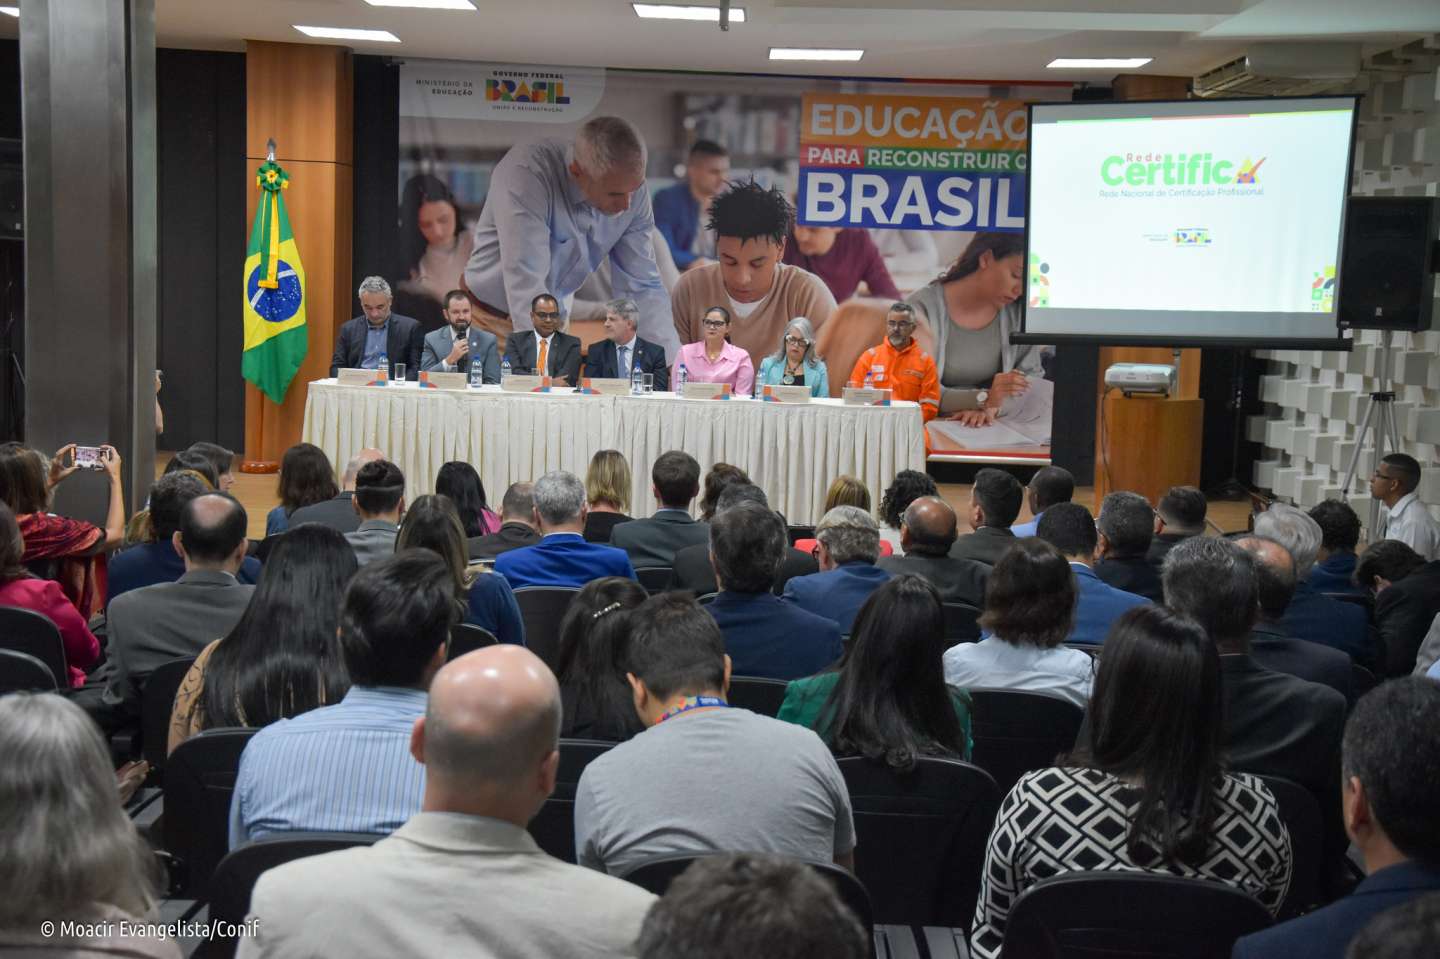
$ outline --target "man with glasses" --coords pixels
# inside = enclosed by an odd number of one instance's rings
[[[536,374],[562,381],[565,386],[578,385],[581,356],[581,346],[579,338],[558,331],[563,324],[558,298],[549,293],[541,293],[532,299],[530,314],[534,332],[517,332],[509,337],[506,344],[505,359],[509,362],[512,373],[526,375]]]
[[[1384,457],[1375,469],[1370,480],[1370,495],[1384,505],[1379,531],[1382,538],[1403,541],[1428,562],[1440,559],[1440,524],[1429,512],[1427,505],[1420,501],[1416,491],[1421,479],[1421,465],[1412,457],[1402,453],[1393,453]]]
[[[886,315],[886,339],[860,356],[849,377],[850,385],[889,389],[893,399],[919,402],[924,421],[929,422],[939,412],[940,386],[935,360],[914,340],[916,320],[914,308],[905,302],[895,302]]]

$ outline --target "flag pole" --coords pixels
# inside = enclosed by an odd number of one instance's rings
[[[240,472],[246,474],[274,474],[279,472],[280,465],[277,461],[269,460],[242,460]],[[277,145],[274,137],[269,137],[266,143],[266,162],[273,164],[276,158]]]

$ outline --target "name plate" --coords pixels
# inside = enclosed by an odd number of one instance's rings
[[[608,395],[612,396],[625,395],[630,395],[632,385],[630,379],[618,378],[582,378],[580,392],[587,395]]]
[[[845,387],[843,391],[843,404],[848,405],[887,406],[891,404],[891,390],[887,389],[860,387]]]
[[[446,372],[440,371],[429,371],[419,373],[420,387],[425,388],[431,388],[445,390],[463,391],[468,389],[468,379],[467,374],[457,371]]]
[[[812,398],[809,387],[804,385],[766,385],[763,391],[763,398],[765,402],[773,402],[797,404],[809,404]]]
[[[511,374],[507,377],[503,377],[500,386],[503,391],[512,392],[539,392],[548,390],[550,383],[549,378],[536,375]]]
[[[337,370],[337,380],[339,385],[352,386],[388,385],[388,371],[381,369],[373,369],[344,368]]]
[[[682,386],[680,393],[681,397],[687,399],[710,400],[729,400],[733,391],[729,383],[688,382]]]

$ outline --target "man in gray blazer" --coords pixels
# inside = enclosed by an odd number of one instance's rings
[[[675,553],[680,549],[709,541],[709,524],[697,521],[690,516],[690,505],[699,492],[700,466],[694,458],[681,451],[668,451],[658,457],[652,469],[652,490],[661,507],[652,517],[618,524],[611,533],[611,545],[626,550],[634,568],[673,566]]]
[[[360,567],[394,554],[399,522],[404,510],[405,479],[398,467],[389,461],[381,459],[370,462],[361,468],[356,478],[353,506],[361,521],[357,529],[344,535],[355,551]]]
[[[247,552],[247,515],[243,507],[227,494],[211,493],[194,498],[185,506],[172,542],[184,561],[185,573],[174,583],[162,583],[129,591],[115,598],[108,607],[109,661],[114,665],[101,700],[107,706],[132,716],[138,715],[142,686],[155,668],[173,659],[197,656],[205,646],[229,633],[247,607],[255,587],[239,583],[236,575]]]
[[[414,758],[425,766],[423,811],[374,845],[300,859],[268,870],[255,885],[249,914],[257,920],[255,935],[240,938],[239,958],[330,955],[362,959],[397,955],[493,955],[629,957],[654,896],[637,886],[548,856],[525,830],[554,789],[559,761],[560,693],[553,675],[534,654],[519,646],[495,646],[465,654],[442,668],[431,683],[425,716],[417,721],[410,745]]]
[[[421,362],[421,372],[459,372],[468,374],[477,362],[482,372],[482,382],[488,384],[500,383],[500,363],[496,336],[472,323],[473,307],[467,294],[460,290],[451,290],[446,296],[443,314],[448,325],[427,334],[424,338]]]

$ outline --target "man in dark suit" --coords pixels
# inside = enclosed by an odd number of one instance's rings
[[[771,588],[786,545],[786,528],[780,517],[764,504],[746,500],[717,511],[710,526],[710,555],[721,590],[706,608],[721,629],[734,674],[788,680],[813,675],[837,660],[844,649],[836,622],[776,598]]]
[[[512,373],[519,375],[544,375],[570,386],[578,386],[581,358],[581,344],[579,338],[558,331],[562,324],[561,308],[555,297],[545,292],[534,297],[531,304],[531,319],[534,331],[515,331],[508,337],[504,356],[510,365]]]
[[[1019,481],[1006,472],[991,468],[978,470],[972,490],[969,508],[969,522],[974,531],[957,539],[949,552],[953,558],[974,560],[992,567],[1017,539],[1011,529],[1022,505],[1024,490]]]
[[[501,526],[497,532],[468,539],[468,552],[470,561],[491,560],[508,551],[537,544],[541,537],[534,525],[534,512],[533,483],[519,482],[511,485],[506,491],[502,501]]]
[[[968,604],[978,608],[983,606],[985,586],[991,567],[977,561],[952,557],[949,552],[956,538],[957,520],[954,510],[939,496],[925,496],[912,501],[903,514],[901,536],[903,554],[881,558],[875,565],[895,576],[906,573],[921,576],[937,588],[943,602]]]
[[[350,533],[358,530],[361,520],[353,505],[355,481],[360,469],[368,463],[385,459],[385,455],[380,449],[368,448],[362,450],[348,462],[342,477],[341,491],[335,498],[298,509],[290,516],[289,529],[307,522],[319,523],[343,533]]]
[[[446,296],[443,315],[448,325],[432,331],[424,336],[420,371],[459,372],[468,375],[472,367],[478,364],[484,384],[494,384],[500,381],[500,364],[496,336],[473,323],[473,307],[468,295],[462,290],[451,290]]]
[[[1294,596],[1281,624],[1290,635],[1337,648],[1349,654],[1353,660],[1367,666],[1374,665],[1376,651],[1371,644],[1366,613],[1361,606],[1336,600],[1319,593],[1310,585],[1309,576],[1318,556],[1322,535],[1319,524],[1302,510],[1284,503],[1275,503],[1254,519],[1254,534],[1281,542],[1294,558],[1297,583]]]
[[[719,587],[710,558],[710,548],[707,542],[681,548],[675,553],[668,590],[684,590],[700,595],[717,592]],[[818,572],[818,565],[814,557],[803,551],[787,546],[775,575],[772,592],[777,596],[782,593],[785,583],[792,578]],[[759,487],[748,483],[733,483],[722,491],[716,501],[716,513],[743,502],[755,502],[769,509],[768,499]]]
[[[810,612],[836,622],[842,634],[848,634],[859,611],[874,590],[892,577],[890,573],[874,565],[879,555],[879,530],[875,520],[868,512],[852,506],[837,506],[828,511],[816,527],[819,573],[790,579],[781,597]]]
[[[652,517],[619,524],[611,532],[611,544],[627,551],[634,567],[671,567],[676,552],[684,547],[709,542],[708,524],[696,521],[690,514],[690,505],[700,490],[700,467],[697,461],[687,453],[672,450],[659,455],[652,468],[652,490],[661,507]]]
[[[564,471],[553,471],[538,478],[533,487],[533,521],[543,536],[537,544],[506,551],[496,558],[495,571],[505,576],[513,590],[530,586],[579,588],[594,579],[610,576],[637,579],[624,551],[605,545],[586,542],[583,537],[586,503],[585,485],[574,475]]]
[[[1440,889],[1440,833],[1435,824],[1440,802],[1440,706],[1440,683],[1410,676],[1382,685],[1360,699],[1346,726],[1343,739],[1341,804],[1346,833],[1362,855],[1367,876],[1349,896],[1304,916],[1241,938],[1233,947],[1233,959],[1344,959],[1351,941],[1374,916]]]
[[[1440,612],[1440,561],[1427,562],[1405,543],[1387,539],[1371,544],[1362,555],[1356,567],[1356,579],[1363,586],[1376,591],[1375,622],[1385,653],[1385,662],[1379,666],[1382,677],[1406,675],[1415,670],[1418,653],[1432,623]]]
[[[407,379],[418,379],[423,337],[419,321],[390,311],[393,300],[389,285],[382,277],[370,276],[362,280],[358,292],[364,314],[341,325],[332,360],[329,376],[335,377],[339,368],[379,369],[381,355],[388,356],[389,372],[393,376],[395,363],[405,363]]]
[[[1173,546],[1187,538],[1205,533],[1208,504],[1202,491],[1192,486],[1175,486],[1168,489],[1157,505],[1154,520],[1154,535],[1147,555],[1152,562],[1158,565]]]
[[[1116,491],[1104,497],[1097,522],[1098,536],[1094,573],[1102,581],[1117,589],[1157,602],[1161,602],[1162,592],[1159,563],[1147,557],[1153,537],[1154,512],[1144,497],[1134,492]]]
[[[585,363],[585,378],[616,378],[629,379],[635,369],[652,376],[656,387],[669,382],[669,373],[663,348],[638,337],[636,332],[640,318],[639,307],[633,299],[623,298],[609,301],[606,305],[606,317],[604,323],[607,338],[590,346]]]

